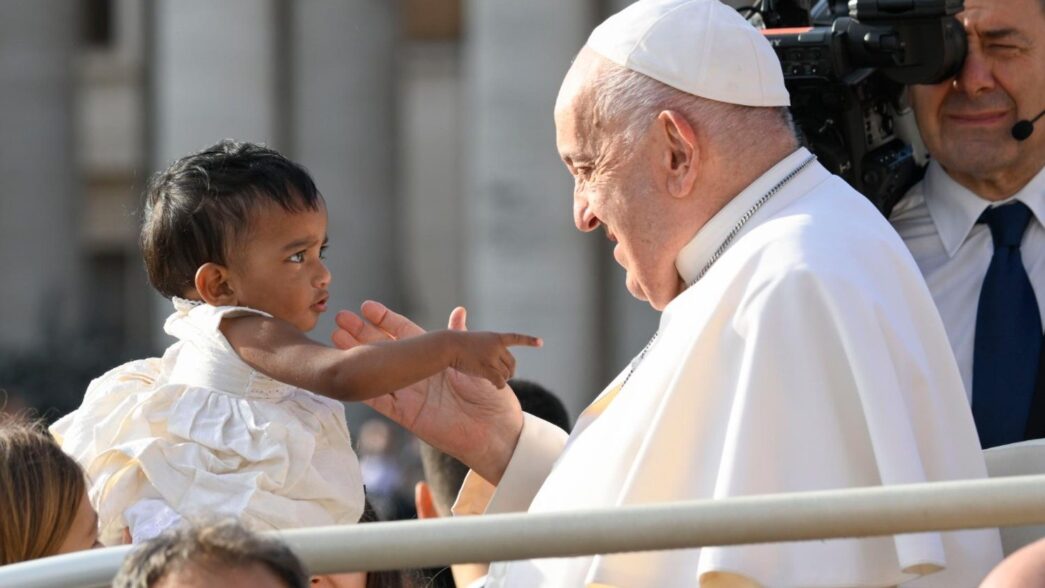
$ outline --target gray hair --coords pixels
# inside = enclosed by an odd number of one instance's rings
[[[288,547],[276,540],[252,533],[234,520],[224,520],[207,524],[198,524],[166,532],[142,545],[127,557],[112,584],[113,588],[149,588],[171,573],[190,565],[212,565],[237,568],[260,564],[270,571],[289,588],[307,588],[310,580],[301,563]]]
[[[623,140],[630,146],[653,122],[658,113],[665,110],[673,110],[679,112],[692,122],[699,124],[704,131],[731,151],[739,151],[764,142],[769,133],[780,132],[793,140],[797,134],[790,113],[787,107],[755,107],[732,104],[699,97],[679,90],[645,75],[610,62],[591,83],[594,91],[593,115],[597,121],[620,121],[623,126]]]

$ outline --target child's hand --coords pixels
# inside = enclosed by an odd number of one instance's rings
[[[520,346],[541,347],[543,343],[539,338],[527,335],[512,333],[453,331],[456,341],[455,357],[450,367],[467,374],[487,379],[499,389],[505,386],[507,381],[514,373],[516,362],[514,357],[508,349],[509,346]]]

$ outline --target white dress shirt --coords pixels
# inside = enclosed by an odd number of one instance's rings
[[[979,295],[994,249],[989,226],[975,222],[991,204],[952,179],[938,162],[932,161],[923,180],[914,186],[897,205],[889,219],[909,248],[926,280],[942,319],[957,360],[967,396],[971,402],[974,340]],[[1045,316],[1045,168],[1019,192],[1003,202],[1018,200],[1028,206],[1033,215],[1024,235],[1020,250],[1022,259],[1037,299],[1041,316]]]
[[[611,403],[607,400],[629,371],[622,372],[582,416],[568,438],[539,419],[527,416],[517,448],[496,490],[470,473],[456,506],[491,512],[547,512],[662,502],[986,477],[984,462],[956,366],[932,299],[907,249],[879,213],[846,184],[815,162],[793,177],[749,221],[733,244],[698,282],[673,300],[662,313],[659,337]],[[975,586],[1002,556],[997,530],[968,531],[546,559],[492,565],[486,586],[536,587],[618,586],[693,587],[713,572],[735,573],[771,587],[936,586],[954,588]],[[703,227],[679,255],[675,265],[685,281],[694,278],[751,205],[810,155],[801,148],[757,180]]]

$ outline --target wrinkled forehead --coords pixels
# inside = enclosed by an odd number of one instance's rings
[[[593,138],[593,109],[595,98],[595,80],[607,65],[606,61],[588,48],[584,48],[578,55],[565,76],[556,101],[554,113],[557,142],[563,152],[563,146],[582,147]]]
[[[561,146],[565,143],[570,144],[582,141],[587,134],[587,126],[584,115],[584,110],[579,103],[576,96],[566,98],[556,105],[554,116],[557,143]]]
[[[569,165],[576,160],[587,159],[597,150],[598,130],[592,123],[591,107],[584,108],[585,101],[580,97],[564,102],[561,108],[556,108],[555,117],[556,145],[561,159]]]

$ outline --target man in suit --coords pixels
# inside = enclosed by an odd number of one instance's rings
[[[959,16],[967,32],[969,49],[963,67],[954,78],[937,84],[911,86],[910,96],[922,137],[932,158],[923,180],[913,187],[895,207],[890,220],[905,241],[925,277],[941,315],[970,401],[983,448],[1045,436],[1045,403],[1045,397],[1036,399],[1035,386],[1039,376],[1045,287],[1045,132],[1017,121],[1033,119],[1045,105],[1045,0],[965,0],[965,9]]]

